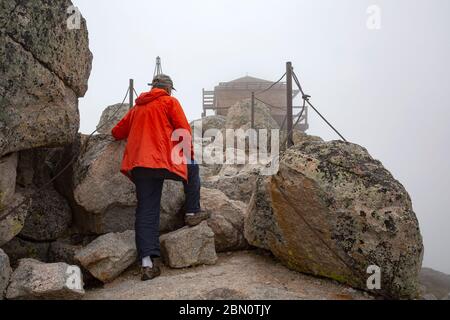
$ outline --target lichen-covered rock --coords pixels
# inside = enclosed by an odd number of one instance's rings
[[[70,266],[64,263],[46,264],[36,260],[30,259],[22,259],[17,268],[12,275],[10,284],[7,290],[7,299],[12,300],[73,300],[82,298],[85,293],[83,288],[84,284],[81,272],[78,266]]]
[[[134,229],[135,213],[137,202],[134,184],[120,172],[121,164],[125,146],[125,142],[117,142],[109,135],[99,135],[93,137],[89,142],[85,152],[80,155],[73,169],[73,199],[75,203],[75,222],[82,232],[101,234],[113,232],[121,232]],[[166,232],[174,230],[183,226],[183,217],[180,211],[184,203],[184,192],[182,183],[171,181],[166,181],[164,186],[161,209],[161,231]]]
[[[172,268],[185,268],[200,265],[212,265],[216,263],[218,258],[215,250],[214,233],[205,221],[201,223],[201,224],[195,227],[191,228],[186,227],[168,234],[161,236],[161,250],[164,261]]]
[[[412,208],[410,197],[402,185],[377,161],[372,158],[365,149],[353,144],[334,141],[329,143],[309,142],[289,149],[281,158],[279,173],[271,177],[259,178],[257,189],[250,204],[245,225],[245,235],[250,244],[272,251],[285,265],[298,271],[333,279],[367,291],[368,267],[373,265],[381,268],[381,290],[375,292],[394,298],[416,298],[418,294],[418,278],[423,256],[423,245],[418,222]]]
[[[6,207],[13,197],[15,193],[16,182],[17,170],[18,158],[16,153],[4,157],[0,159],[0,217],[1,215],[1,211]]]
[[[3,300],[12,272],[12,270],[10,264],[9,258],[1,248],[0,250],[0,300]]]
[[[105,283],[111,282],[136,261],[137,257],[137,252],[135,242],[135,235],[134,231],[128,231],[121,233],[111,233],[98,238],[82,249],[77,252],[74,259],[79,262],[85,268],[97,279]]]
[[[35,241],[43,242],[44,241],[51,241],[55,240],[64,234],[70,226],[72,221],[72,212],[67,202],[52,186],[42,191],[32,194],[32,202],[23,228],[20,234],[23,237]],[[35,192],[32,188],[30,191]]]
[[[97,133],[102,134],[110,135],[112,130],[121,119],[126,115],[130,108],[129,104],[123,104],[119,103],[119,104],[112,105],[106,108],[102,113],[101,118],[97,127]]]
[[[33,242],[24,240],[16,237],[2,247],[4,251],[8,254],[12,266],[17,267],[19,260],[27,258],[38,260],[42,262],[48,262],[48,256],[50,244],[49,242]]]
[[[56,146],[72,143],[79,129],[78,97],[85,95],[91,68],[92,55],[88,47],[88,34],[85,21],[82,17],[79,29],[69,30],[67,23],[68,18],[67,11],[72,4],[70,0],[21,1],[5,0],[0,2],[0,54],[2,58],[0,84],[1,107],[0,116],[0,156],[17,151],[46,146]]]
[[[0,247],[12,240],[14,237],[20,233],[24,225],[31,203],[31,201],[26,201],[26,198],[18,191],[13,197],[9,204],[4,210],[0,211]]]
[[[202,209],[209,213],[210,217],[207,222],[209,227],[213,230],[215,237],[215,242],[216,252],[223,252],[237,250],[244,250],[248,248],[248,244],[244,236],[244,222],[246,209],[246,205],[239,201],[230,200],[223,192],[217,190],[202,188],[201,193],[201,203]]]

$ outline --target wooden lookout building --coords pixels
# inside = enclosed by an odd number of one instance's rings
[[[271,109],[271,113],[274,119],[282,126],[287,114],[287,96],[286,98],[287,87],[285,82],[278,83],[269,90],[262,92],[271,86],[273,82],[249,76],[247,76],[228,82],[223,82],[216,86],[214,91],[207,91],[203,89],[203,118],[207,115],[207,110],[213,110],[216,115],[221,115],[226,116],[230,107],[242,100],[251,98],[253,91],[258,99],[265,102],[267,106]],[[297,127],[304,132],[309,129],[307,112],[305,112]],[[299,93],[299,91],[294,91],[294,99]],[[302,109],[298,109],[294,114],[298,113]]]

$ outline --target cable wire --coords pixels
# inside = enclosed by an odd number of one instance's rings
[[[257,92],[254,93],[256,94],[261,94],[266,92],[272,89],[272,88],[283,80],[287,73],[284,73],[280,79],[272,84],[271,86],[264,90]]]
[[[293,73],[293,77],[303,96],[303,98],[310,107],[327,123],[340,137],[343,141],[348,142],[340,132],[323,116],[312,104],[309,100],[310,98],[310,96],[305,94],[298,78],[294,71]]]

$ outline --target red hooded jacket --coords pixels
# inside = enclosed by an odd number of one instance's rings
[[[193,160],[192,132],[183,110],[180,104],[176,98],[170,96],[165,90],[154,88],[149,92],[141,94],[136,101],[136,106],[130,110],[124,118],[112,129],[112,134],[116,140],[121,140],[128,139],[121,169],[122,173],[131,178],[130,172],[137,167],[168,170],[171,173],[187,181],[188,178],[186,161],[180,164],[176,164],[171,157],[175,146],[181,141],[173,142],[171,137],[176,129],[183,129],[189,132],[189,141],[186,141],[191,151],[191,156]],[[186,154],[179,154],[186,159]]]

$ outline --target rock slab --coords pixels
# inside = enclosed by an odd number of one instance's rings
[[[98,238],[76,253],[75,259],[96,278],[104,283],[107,283],[112,281],[135,262],[137,257],[137,252],[135,244],[135,235],[134,231],[127,231],[122,233],[111,233]]]
[[[215,246],[217,252],[223,252],[247,249],[248,247],[248,243],[244,236],[244,223],[246,211],[246,206],[243,202],[231,200],[221,191],[212,189],[202,188],[201,193],[201,205],[202,209],[209,213],[210,217],[207,222],[209,227],[211,228],[215,236]]]

